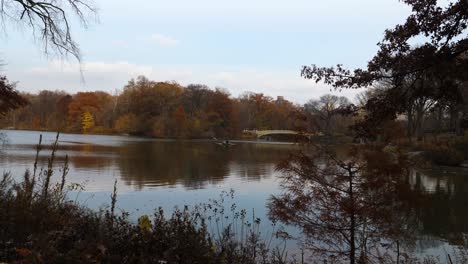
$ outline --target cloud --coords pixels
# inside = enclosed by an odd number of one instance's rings
[[[235,73],[229,72],[220,72],[214,75],[217,77],[215,79],[220,82],[229,83],[235,82],[235,77],[236,79]]]
[[[142,75],[149,75],[154,69],[150,66],[132,64],[127,62],[116,62],[112,63],[100,62],[90,62],[82,64],[56,61],[51,61],[48,65],[40,67],[33,67],[30,71],[31,73],[40,75],[41,74],[56,74],[73,75],[71,76],[79,75],[81,70],[84,75],[92,75],[111,74],[122,75],[120,74],[129,75],[133,75],[137,74]]]
[[[328,93],[338,95],[345,96],[352,100],[355,98],[356,94],[362,91],[361,89],[346,89],[341,91],[337,91],[331,88],[331,86],[304,79],[300,76],[298,71],[265,71],[248,69],[250,70],[226,71],[215,73],[206,79],[213,82],[213,86],[219,86],[228,89],[234,97],[246,92],[262,93],[273,97],[282,96],[291,101],[302,104],[311,99],[317,99],[322,95]]]
[[[87,91],[102,90],[111,92],[116,89],[120,89],[132,78],[142,75],[154,80],[161,81],[177,81],[183,83],[192,78],[192,74],[191,70],[183,68],[177,68],[169,69],[165,67],[156,67],[149,65],[139,65],[126,62],[88,62],[81,65],[77,63],[66,63],[58,61],[53,61],[44,66],[34,67],[24,72],[11,72],[12,78],[19,81],[18,89],[33,92],[45,89],[58,90],[64,90],[71,93],[79,91]]]
[[[161,46],[173,46],[179,44],[179,40],[176,39],[170,36],[168,36],[161,34],[156,33],[156,34],[151,35],[150,40],[151,42]]]

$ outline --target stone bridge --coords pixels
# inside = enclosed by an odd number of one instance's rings
[[[309,138],[312,134],[302,134],[296,131],[288,130],[244,130],[244,133],[247,133],[255,135],[257,138],[266,137],[264,136],[283,135],[301,135]]]

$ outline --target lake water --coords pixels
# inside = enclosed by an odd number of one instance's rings
[[[143,214],[151,214],[160,205],[168,211],[175,206],[192,205],[205,202],[212,198],[217,198],[221,191],[234,190],[237,208],[243,208],[249,211],[254,210],[256,215],[264,220],[264,225],[268,226],[265,205],[271,195],[279,193],[278,173],[274,170],[277,163],[288,156],[297,146],[286,144],[237,142],[233,147],[225,148],[215,144],[211,141],[184,141],[158,140],[130,137],[90,135],[61,134],[59,140],[58,161],[56,165],[59,167],[65,155],[69,155],[70,167],[68,182],[79,183],[85,187],[84,191],[71,193],[69,198],[76,199],[92,208],[99,208],[109,204],[114,181],[117,180],[118,196],[117,208],[129,212],[133,220]],[[414,251],[423,254],[447,255],[454,245],[460,245],[460,236],[467,238],[468,230],[468,170],[461,168],[440,168],[416,172],[410,178],[410,182],[416,189],[432,193],[431,206],[424,208],[419,214],[421,237]],[[0,156],[0,170],[5,172],[10,171],[15,178],[20,178],[26,169],[32,169],[35,155],[35,148],[41,133],[43,137],[43,145],[51,145],[56,133],[28,131],[1,131],[8,136],[8,144],[4,146]],[[46,167],[50,149],[43,149],[40,158],[40,167]]]

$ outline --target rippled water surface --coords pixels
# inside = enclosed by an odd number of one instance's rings
[[[117,179],[119,196],[118,207],[129,212],[150,213],[159,206],[166,208],[204,202],[211,198],[216,198],[223,191],[235,190],[236,201],[239,207],[256,208],[259,213],[265,212],[265,203],[270,195],[278,192],[275,167],[278,162],[286,157],[295,147],[288,144],[267,144],[237,143],[233,147],[225,148],[210,141],[185,141],[157,140],[129,137],[90,135],[60,134],[58,160],[56,164],[58,174],[65,155],[69,155],[70,171],[67,181],[82,184],[86,190],[78,194],[78,199],[95,208],[109,203],[109,198],[115,179]],[[0,165],[3,171],[10,171],[14,177],[20,177],[26,169],[32,169],[35,156],[35,148],[41,133],[43,137],[43,146],[52,144],[56,133],[25,131],[4,131],[8,138],[8,143],[0,155]],[[50,149],[45,147],[41,152],[39,166],[46,167]]]

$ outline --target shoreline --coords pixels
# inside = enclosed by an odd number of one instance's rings
[[[112,133],[85,133],[63,132],[59,132],[61,134],[73,135],[88,136],[107,136],[129,138],[151,141],[159,141],[182,142],[206,142],[219,143],[225,140],[206,138],[159,138],[143,136],[135,135],[124,134]],[[241,139],[229,139],[229,142],[234,143],[257,144],[282,145],[298,145],[301,144],[297,142],[283,141],[272,141],[253,139]],[[14,131],[25,132],[50,133],[56,134],[58,131],[42,130],[16,129],[9,129],[1,128],[0,133],[9,131],[16,132]],[[74,142],[78,144],[82,142]]]

